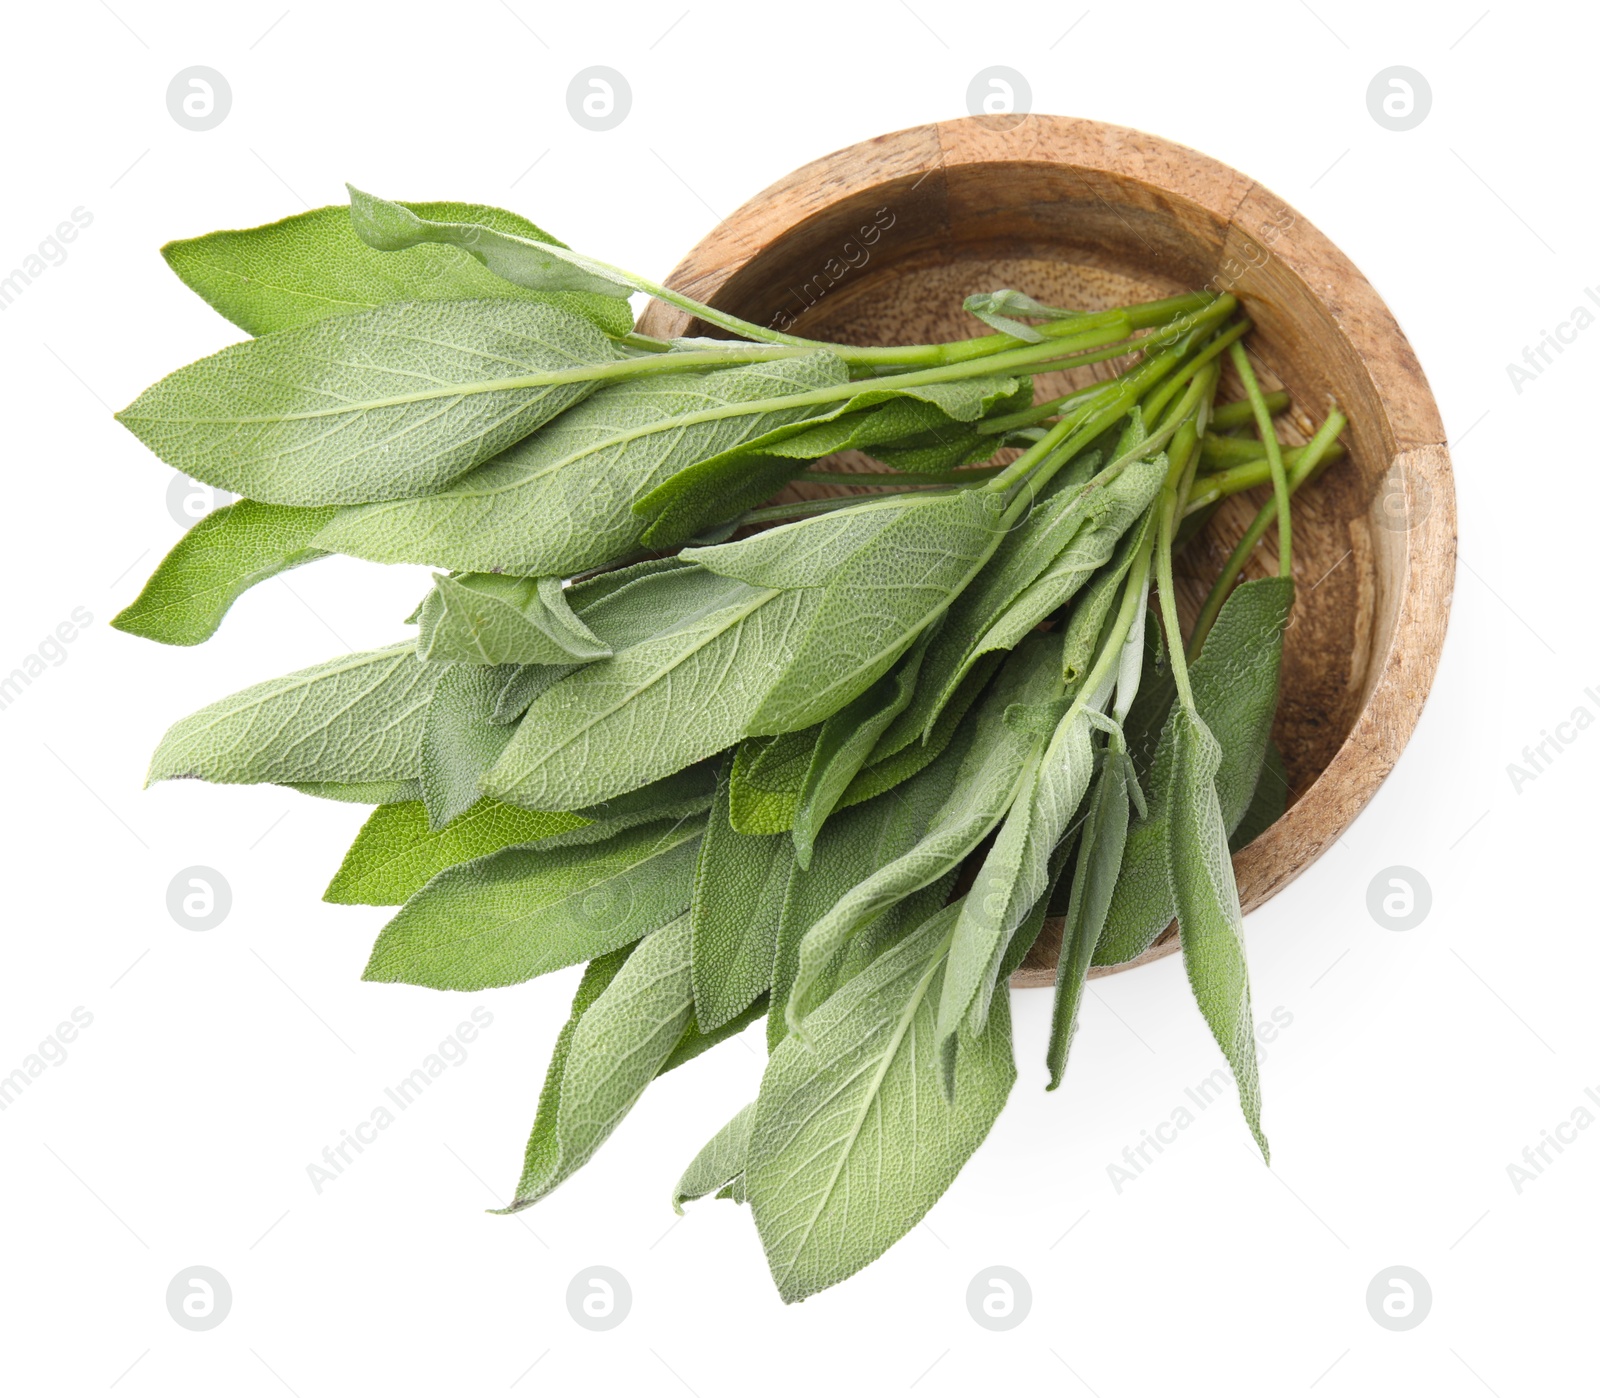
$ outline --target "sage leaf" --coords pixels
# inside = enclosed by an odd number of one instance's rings
[[[1112,737],[1079,838],[1075,868],[1057,963],[1053,1007],[1046,1061],[1050,1076],[1047,1090],[1055,1090],[1060,1084],[1077,1023],[1086,980],[1121,868],[1128,828],[1132,765],[1118,736]]]
[[[789,1028],[796,1033],[814,1002],[814,982],[841,946],[867,918],[954,869],[1005,816],[1028,778],[1035,740],[1018,734],[1003,721],[1010,704],[1043,702],[1058,691],[1059,636],[1040,634],[1016,650],[981,706],[965,743],[955,743],[933,766],[954,770],[948,797],[931,818],[925,834],[907,852],[879,868],[855,886],[809,929],[801,943],[798,973],[786,1006]]]
[[[775,835],[791,831],[801,795],[823,725],[816,725],[798,732],[744,739],[736,749],[730,780],[730,822],[736,830],[749,835]]]
[[[581,831],[573,831],[562,838],[576,840],[595,831],[610,834],[650,820],[702,815],[711,808],[717,787],[717,772],[714,764],[703,761],[645,785],[575,812],[591,823]]]
[[[939,712],[925,740],[898,745],[895,732],[899,719],[892,721],[887,732],[881,736],[867,763],[851,782],[839,804],[844,807],[891,790],[925,768],[945,750],[973,705],[985,689],[1005,657],[997,652],[980,659],[957,688],[950,700]]]
[[[995,990],[1002,961],[1015,933],[1048,890],[1050,858],[1064,837],[1094,774],[1089,720],[1082,712],[1069,712],[1061,720],[1047,746],[1036,741],[1024,762],[1025,779],[964,900],[952,941],[937,1016],[937,1031],[946,1095],[954,1094],[957,1050],[962,1029],[979,1034]]]
[[[286,330],[230,347],[176,371],[143,393],[116,417],[162,460],[197,479],[266,504],[320,506],[385,500],[434,492],[529,434],[593,391],[592,380],[559,381],[558,371],[579,370],[618,358],[610,340],[586,320],[544,303],[484,300],[397,304]]]
[[[349,803],[377,806],[397,802],[421,802],[420,779],[410,779],[364,782],[282,782],[285,787],[313,797]]]
[[[755,1106],[753,1102],[746,1105],[706,1143],[684,1171],[673,1191],[672,1202],[675,1213],[682,1215],[684,1203],[717,1193],[732,1185],[744,1175],[751,1123]]]
[[[494,707],[505,678],[498,670],[477,665],[450,665],[434,687],[424,721],[421,752],[421,789],[430,824],[436,831],[470,809],[480,800],[479,780],[509,743],[513,730],[493,722]]]
[[[212,636],[234,601],[250,587],[282,572],[327,555],[309,544],[336,511],[335,507],[304,509],[240,500],[206,515],[189,529],[152,573],[137,598],[110,622],[118,630],[172,645],[196,645]]]
[[[942,423],[948,425],[978,419],[997,402],[1008,401],[1018,388],[1015,379],[990,376],[897,389],[863,387],[861,391],[812,415],[775,427],[730,449],[688,465],[640,497],[632,508],[654,521],[642,541],[654,548],[675,547],[706,526],[761,501],[811,461],[841,450],[869,448]]]
[[[358,238],[346,204],[316,209],[256,228],[221,231],[164,245],[161,255],[184,283],[235,324],[256,337],[331,317],[355,314],[387,303],[492,298],[548,302],[590,320],[607,335],[621,337],[634,329],[628,305],[613,296],[581,292],[540,292],[518,287],[494,275],[463,249],[433,244],[385,255]],[[482,224],[501,232],[560,247],[564,244],[519,215],[490,206],[444,202],[405,203],[404,207],[425,219]]]
[[[357,236],[370,247],[386,252],[404,251],[428,244],[445,244],[464,249],[495,276],[525,288],[547,291],[583,292],[625,300],[636,288],[624,275],[549,240],[499,228],[471,219],[434,218],[418,207],[378,198],[347,185],[350,196],[349,216]]]
[[[579,663],[564,665],[523,665],[512,667],[498,692],[492,717],[495,723],[505,726],[515,725],[538,695],[562,678],[580,668]]]
[[[692,1015],[689,1026],[658,1071],[659,1076],[673,1070],[727,1039],[740,1033],[766,1014],[768,1005],[767,995],[762,993],[740,1012],[714,1029],[701,1029]]]
[[[968,656],[993,621],[1048,563],[1086,525],[1085,513],[1075,499],[1101,462],[1099,450],[1089,450],[1066,465],[1022,521],[1008,532],[983,568],[951,606],[926,659],[912,703],[891,726],[884,738],[882,755],[899,751],[926,736],[961,682],[961,676],[993,650]]]
[[[1033,515],[1007,538],[992,563],[960,599],[928,660],[928,679],[935,713],[971,664],[987,651],[1010,649],[1049,614],[1066,603],[1111,559],[1118,544],[1149,508],[1167,473],[1167,457],[1161,453],[1126,465],[1107,485],[1060,492],[1046,501],[1036,526]],[[956,652],[965,638],[965,651]]]
[[[781,835],[753,836],[740,833],[729,823],[729,782],[723,774],[699,851],[691,913],[693,956],[693,998],[696,1023],[710,1031],[729,1021],[770,987],[778,927],[794,859],[791,843]]]
[[[703,609],[703,572],[674,558],[654,560],[572,584],[569,601],[583,626],[599,625],[605,633],[602,643],[614,652],[672,628]],[[524,665],[510,675],[496,702],[494,720],[502,724],[515,724],[539,694],[580,666],[575,663],[563,665]],[[676,575],[670,581],[660,576],[669,573]]]
[[[401,905],[441,870],[512,845],[530,844],[544,837],[584,826],[583,816],[534,812],[484,799],[441,829],[431,827],[421,799],[378,805],[361,828],[322,898],[336,904]]]
[[[792,824],[794,852],[802,867],[809,863],[817,834],[839,803],[865,763],[885,729],[910,701],[930,631],[925,633],[899,665],[821,724],[798,796]]]
[[[930,822],[949,797],[959,759],[931,767],[893,792],[840,812],[819,834],[809,867],[793,866],[778,926],[771,978],[768,1039],[770,1049],[791,1031],[785,1010],[799,969],[801,945],[810,929],[846,895],[877,871],[913,849],[927,832]],[[838,938],[828,955],[813,958],[809,994],[817,1004],[836,988],[851,950],[868,942],[885,946],[894,933],[874,937],[872,929],[910,904],[908,897],[864,918],[851,934]],[[934,902],[910,925],[913,929],[945,900],[937,878],[925,887],[940,890]]]
[[[484,793],[536,809],[575,809],[626,791],[725,749],[749,731],[751,715],[784,666],[811,604],[810,593],[757,588],[708,573],[695,580],[705,591],[705,611],[669,631],[586,666],[549,687],[533,701],[505,753],[484,779]]]
[[[1282,756],[1276,745],[1269,739],[1255,789],[1244,815],[1230,835],[1229,846],[1235,852],[1246,847],[1280,818],[1287,808],[1288,780]]]
[[[1265,1159],[1270,1159],[1268,1145],[1260,1125],[1260,1090],[1240,906],[1227,844],[1227,833],[1214,782],[1222,760],[1222,748],[1197,714],[1181,704],[1175,707],[1171,722],[1174,732],[1170,786],[1167,797],[1169,854],[1184,963],[1195,998],[1233,1073],[1245,1119]]]
[[[890,668],[950,604],[1002,540],[1002,498],[984,491],[961,491],[950,495],[901,497],[873,501],[838,513],[805,520],[715,548],[685,550],[683,554],[713,571],[757,586],[806,589],[817,594],[795,649],[749,722],[752,734],[793,731],[827,719]]]
[[[553,1096],[554,1118],[541,1130],[538,1115],[525,1157],[524,1171],[509,1211],[525,1208],[551,1192],[591,1158],[643,1093],[692,1021],[689,918],[682,916],[643,939],[601,991],[579,1015],[566,1046],[558,1090]]]
[[[513,984],[612,951],[665,924],[688,907],[702,822],[678,818],[639,825],[602,841],[534,848],[511,847],[446,869],[416,893],[382,930],[363,977],[372,981],[396,981],[442,989],[479,989]]]
[[[556,1135],[564,1073],[574,1037],[585,1015],[619,974],[638,945],[630,944],[591,959],[583,972],[566,1020],[558,1034],[541,1089],[533,1125],[524,1153],[523,1178],[544,1179],[554,1172],[561,1155]],[[516,1212],[520,1206],[514,1202],[496,1213]]]
[[[324,528],[319,546],[378,562],[419,562],[469,571],[541,576],[566,575],[621,559],[635,550],[649,522],[632,511],[633,500],[685,466],[804,415],[808,408],[791,400],[809,391],[847,382],[844,362],[825,352],[770,362],[699,371],[641,376],[609,384],[541,430],[472,473],[422,499],[398,500],[345,512]]]
[[[410,642],[380,650],[358,652],[252,686],[175,723],[162,739],[152,760],[146,783],[186,776],[221,783],[376,782],[412,779],[421,776],[421,738],[428,704],[441,670],[420,663]]]
[[[1283,634],[1293,603],[1293,581],[1274,577],[1241,583],[1228,598],[1189,673],[1198,717],[1221,745],[1222,756],[1215,783],[1226,831],[1240,823],[1256,784],[1277,704]],[[1168,812],[1163,794],[1172,782],[1172,730],[1179,705],[1171,706],[1150,770],[1148,814],[1129,829],[1122,868],[1094,964],[1115,964],[1141,955],[1170,924],[1177,912],[1168,851]]]
[[[436,575],[434,588],[424,602],[419,616],[418,650],[423,659],[434,662],[462,662],[482,666],[509,664],[568,665],[609,655],[612,651],[571,610],[558,579],[538,579],[490,574],[469,574],[457,577]]]
[[[982,1037],[968,1047],[968,1064],[953,1102],[946,1102],[939,1085],[933,1030],[946,950],[959,908],[943,909],[837,992],[811,1016],[809,1043],[790,1037],[773,1052],[758,1094],[748,1148],[745,1186],[775,1283],[786,1303],[803,1299],[865,1267],[917,1224],[986,1136],[1015,1082],[1007,991],[1001,991]]]

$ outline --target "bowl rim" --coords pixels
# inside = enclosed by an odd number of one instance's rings
[[[1291,234],[1273,243],[1270,256],[1314,294],[1350,347],[1382,409],[1389,462],[1384,477],[1429,506],[1390,542],[1400,545],[1396,606],[1387,644],[1369,657],[1365,701],[1346,737],[1325,767],[1280,819],[1233,857],[1243,912],[1258,908],[1312,865],[1343,834],[1385,781],[1416,727],[1437,670],[1452,598],[1456,568],[1457,524],[1453,479],[1443,423],[1422,367],[1391,310],[1353,263],[1310,221],[1258,182],[1190,147],[1131,128],[1082,118],[1034,113],[1023,116],[971,117],[910,127],[852,144],[803,165],[746,201],[695,245],[667,278],[666,285],[713,305],[720,290],[776,240],[833,208],[884,186],[979,166],[1014,163],[1054,166],[1140,185],[1158,199],[1184,201],[1216,220],[1224,232],[1217,254],[1217,274],[1257,245],[1240,218],[1267,210],[1292,214]],[[692,316],[654,300],[639,321],[642,332],[665,337],[688,333]],[[1091,972],[1108,975],[1168,956],[1179,946],[1170,926],[1141,957]],[[1046,964],[1029,964],[1012,977],[1014,986],[1052,985],[1055,972]],[[1235,291],[1247,305],[1251,294],[1240,276]]]

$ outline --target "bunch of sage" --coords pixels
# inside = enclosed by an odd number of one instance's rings
[[[166,463],[242,498],[196,523],[114,624],[178,646],[203,642],[254,583],[332,554],[440,568],[401,640],[256,685],[176,723],[159,744],[149,777],[274,784],[374,807],[326,892],[329,902],[398,907],[373,946],[366,979],[473,991],[587,963],[546,1073],[512,1210],[535,1203],[591,1158],[652,1080],[764,1017],[770,1055],[758,1095],[716,1132],[676,1185],[674,1206],[711,1193],[749,1203],[783,1299],[799,1300],[856,1272],[916,1225],[984,1138],[1015,1081],[1007,982],[1052,916],[1063,925],[1048,1062],[1051,1088],[1062,1079],[1089,968],[1140,956],[1175,919],[1196,1000],[1234,1075],[1248,1125],[1265,1153],[1239,902],[1229,855],[1285,809],[1283,768],[1270,739],[1292,583],[1291,493],[1339,454],[1336,408],[1304,447],[1284,449],[1274,421],[1288,397],[1262,392],[1242,342],[1249,328],[1232,296],[1198,293],[1093,312],[1050,307],[1010,290],[968,299],[992,333],[945,343],[862,348],[778,334],[571,250],[516,214],[477,205],[391,203],[352,190],[351,203],[164,248],[177,275],[252,338],[172,373],[117,416]],[[1186,637],[1178,617],[1171,559],[1226,495],[1272,487]],[[626,297],[639,290],[690,311],[723,337],[662,341],[636,332]],[[1035,404],[1035,375],[1096,367],[1076,391]],[[1275,522],[1279,575],[1241,582],[1243,568]],[[824,458],[865,451],[883,470],[839,474]],[[842,483],[871,492],[808,498],[786,487]],[[1245,397],[1215,402],[1230,363]]]

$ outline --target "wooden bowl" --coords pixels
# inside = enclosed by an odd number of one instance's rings
[[[1343,254],[1299,214],[1252,180],[1202,154],[1135,130],[1063,116],[970,117],[881,136],[813,161],[760,193],[704,238],[671,274],[669,285],[749,320],[808,335],[860,344],[924,342],[984,332],[959,306],[967,294],[1010,286],[1048,303],[1094,308],[1204,287],[1233,292],[1256,325],[1248,344],[1265,377],[1290,390],[1298,412],[1287,435],[1304,439],[1332,395],[1348,417],[1347,457],[1295,496],[1297,603],[1286,640],[1282,697],[1274,728],[1292,789],[1287,814],[1233,859],[1244,910],[1256,908],[1301,873],[1338,837],[1377,791],[1413,731],[1435,672],[1452,596],[1456,540],[1453,482],[1440,415],[1414,353],[1382,299]],[[1259,500],[1239,496],[1181,554],[1177,567],[1190,614]],[[1014,984],[1051,984],[1060,925],[1046,930]],[[656,336],[712,333],[682,312],[654,301],[640,327]],[[1277,570],[1271,535],[1247,570],[1254,576]],[[1171,929],[1132,966],[1169,953],[1178,945]]]

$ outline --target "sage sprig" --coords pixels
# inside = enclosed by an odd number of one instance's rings
[[[256,684],[176,723],[158,745],[148,778],[268,783],[374,807],[327,888],[327,901],[393,908],[367,962],[366,979],[472,991],[587,964],[538,1096],[513,1210],[541,1200],[599,1150],[652,1080],[765,1017],[769,1061],[757,1097],[722,1124],[676,1184],[672,1206],[709,1195],[749,1203],[781,1297],[793,1302],[852,1275],[914,1227],[985,1138],[1015,1082],[1007,982],[1054,914],[1063,929],[1046,1066],[1051,1089],[1062,1081],[1090,969],[1140,956],[1175,919],[1194,997],[1234,1076],[1247,1125],[1265,1154],[1241,913],[1229,856],[1283,813],[1289,782],[1271,734],[1294,595],[1292,494],[1341,455],[1337,408],[1304,446],[1279,440],[1288,395],[1263,390],[1243,346],[1250,327],[1232,296],[1201,292],[1110,309],[1055,308],[1010,288],[968,297],[966,309],[993,333],[938,344],[856,347],[774,332],[577,251],[515,214],[479,205],[392,202],[351,190],[351,204],[168,245],[165,257],[184,282],[253,337],[167,376],[118,417],[169,465],[244,497],[193,526],[114,625],[169,645],[202,643],[249,586],[332,554],[439,569],[400,641]],[[1227,495],[1271,490],[1185,634],[1173,559]],[[641,289],[689,312],[725,337],[662,341],[636,332],[626,297]],[[1241,581],[1257,543],[1277,525],[1279,575]],[[1078,386],[1036,403],[1037,375],[1067,370]],[[845,450],[875,457],[879,472],[829,469]],[[1243,396],[1217,402],[1225,370]]]

